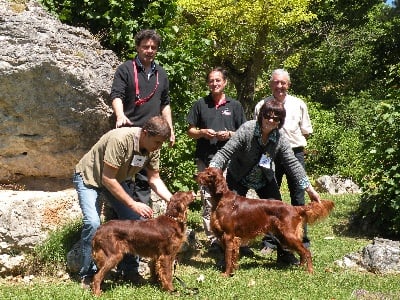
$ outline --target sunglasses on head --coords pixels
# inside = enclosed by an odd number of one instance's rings
[[[263,115],[264,119],[270,120],[271,119],[275,122],[280,122],[280,117],[272,115],[266,114]]]

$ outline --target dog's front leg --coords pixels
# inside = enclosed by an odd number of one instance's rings
[[[238,269],[239,251],[239,250],[241,243],[241,238],[237,237],[234,237],[233,240],[232,258],[232,265],[233,271]]]
[[[232,275],[233,273],[235,261],[234,263],[234,239],[231,235],[224,234],[222,240],[224,245],[225,251],[225,265],[226,263],[225,271],[222,275],[226,277]]]

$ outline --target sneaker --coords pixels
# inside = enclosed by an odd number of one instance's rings
[[[293,253],[289,252],[286,252],[277,256],[277,263],[285,265],[299,265],[300,263],[300,261],[295,257]]]
[[[272,253],[276,250],[270,247],[263,247],[260,251],[261,254],[265,256],[272,254]]]
[[[128,273],[123,275],[123,280],[131,283],[135,285],[141,285],[145,284],[146,281],[145,280],[139,273],[135,272],[130,272]]]
[[[254,253],[253,250],[251,250],[249,246],[241,246],[239,249],[240,256],[250,257],[254,257]]]
[[[208,250],[209,255],[210,254],[217,254],[224,253],[222,246],[217,243],[218,242],[214,242],[212,243],[211,244]]]
[[[93,277],[94,276],[86,276],[81,279],[81,288],[82,288],[86,290],[90,290],[91,288]]]

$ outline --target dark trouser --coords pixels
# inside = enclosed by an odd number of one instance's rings
[[[151,196],[151,190],[148,181],[147,174],[146,170],[142,169],[139,173],[136,174],[135,181],[127,180],[124,182],[122,184],[125,190],[134,200],[139,201],[145,203],[149,205]],[[134,273],[138,272],[139,263],[140,259],[139,256],[135,256],[130,254],[126,254],[116,269],[126,275],[131,271]],[[117,219],[127,219],[123,216],[120,216],[113,207],[111,207],[112,211],[107,212],[106,220]],[[106,190],[105,193],[106,197],[112,197],[111,193]]]
[[[282,199],[277,182],[274,179],[265,186],[261,188],[256,190],[256,192],[260,199],[271,199],[282,200]],[[233,191],[242,196],[246,196],[249,189],[243,185],[237,182],[233,179],[231,175],[228,170],[226,178],[229,189]],[[266,234],[262,242],[262,246],[271,248],[278,249],[278,255],[281,255],[287,251],[283,250],[278,239],[274,235],[270,234]],[[251,222],[251,220],[248,221]]]
[[[145,169],[142,169],[138,174],[137,172],[135,179],[134,184],[132,187],[132,197],[137,201],[139,201],[149,205],[150,203],[151,194],[151,190],[150,186],[148,182],[147,173]]]
[[[277,183],[280,188],[282,181],[283,177],[285,174],[290,194],[291,204],[294,206],[301,206],[305,205],[305,191],[298,187],[297,183],[287,174],[284,168],[279,159],[275,159],[275,175]],[[293,148],[294,154],[298,160],[305,170],[305,166],[304,149],[303,147]],[[308,248],[310,244],[310,241],[307,235],[307,225],[305,225],[304,228],[303,244]]]

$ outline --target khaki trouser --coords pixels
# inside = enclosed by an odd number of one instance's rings
[[[208,191],[204,186],[200,186],[200,191],[201,197],[203,204],[203,209],[202,213],[203,225],[205,233],[210,244],[214,242],[218,242],[219,243],[217,238],[212,231],[210,221],[212,204],[211,206],[211,197]],[[197,159],[196,161],[197,167],[198,172],[202,172],[207,166],[202,160]],[[224,177],[226,174],[226,172],[224,172]]]

